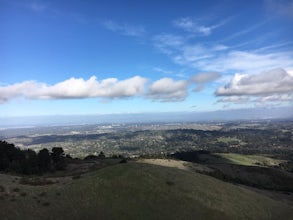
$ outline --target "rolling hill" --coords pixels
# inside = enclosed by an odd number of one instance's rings
[[[59,177],[51,178],[46,184],[26,185],[20,184],[20,177],[0,173],[0,211],[1,219],[290,219],[293,215],[293,207],[288,203],[277,201],[253,191],[189,170],[144,163],[131,162],[122,164],[117,164],[73,177]]]

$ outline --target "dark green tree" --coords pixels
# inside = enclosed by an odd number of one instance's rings
[[[29,150],[23,150],[23,151],[25,158],[25,159],[22,164],[22,173],[27,174],[34,174],[39,173],[38,158],[36,152],[32,150],[28,149]]]
[[[105,155],[102,150],[98,156],[98,158],[105,158]]]
[[[40,169],[41,172],[45,172],[49,170],[50,170],[51,163],[51,159],[50,154],[48,149],[44,148],[45,149],[40,150],[38,154],[38,165]]]
[[[65,169],[66,165],[64,154],[65,156],[64,151],[62,147],[55,147],[53,148],[52,149],[51,158],[54,164],[54,166],[56,170],[60,170]]]
[[[51,157],[54,163],[58,163],[64,156],[64,151],[62,147],[53,147],[52,150]]]

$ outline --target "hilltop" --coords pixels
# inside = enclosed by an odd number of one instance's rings
[[[6,174],[1,174],[0,183],[0,213],[3,219],[196,219],[288,219],[293,216],[293,204],[283,200],[278,201],[244,187],[223,181],[197,172],[207,168],[201,164],[195,169],[185,166],[187,162],[168,160],[139,160],[138,162],[118,163],[74,176],[33,177],[24,182],[23,178]],[[36,182],[31,181],[35,178]]]

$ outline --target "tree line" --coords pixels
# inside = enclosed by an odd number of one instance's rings
[[[22,150],[18,148],[13,144],[9,143],[5,141],[0,141],[0,171],[9,172],[13,172],[23,174],[42,174],[46,172],[65,169],[66,165],[66,158],[71,156],[65,156],[64,151],[61,147],[56,147],[52,148],[51,152],[45,148],[41,150],[37,153],[35,151],[28,149]]]

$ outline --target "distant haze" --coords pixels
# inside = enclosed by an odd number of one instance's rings
[[[67,116],[57,115],[39,116],[17,117],[10,117],[0,118],[0,127],[3,128],[19,127],[42,126],[67,125],[99,124],[126,123],[166,123],[206,122],[242,120],[251,120],[274,119],[293,119],[293,107],[282,107],[280,108],[258,108],[248,109],[226,110],[206,112],[177,112],[155,113],[146,113],[124,114],[87,115],[75,115]]]

